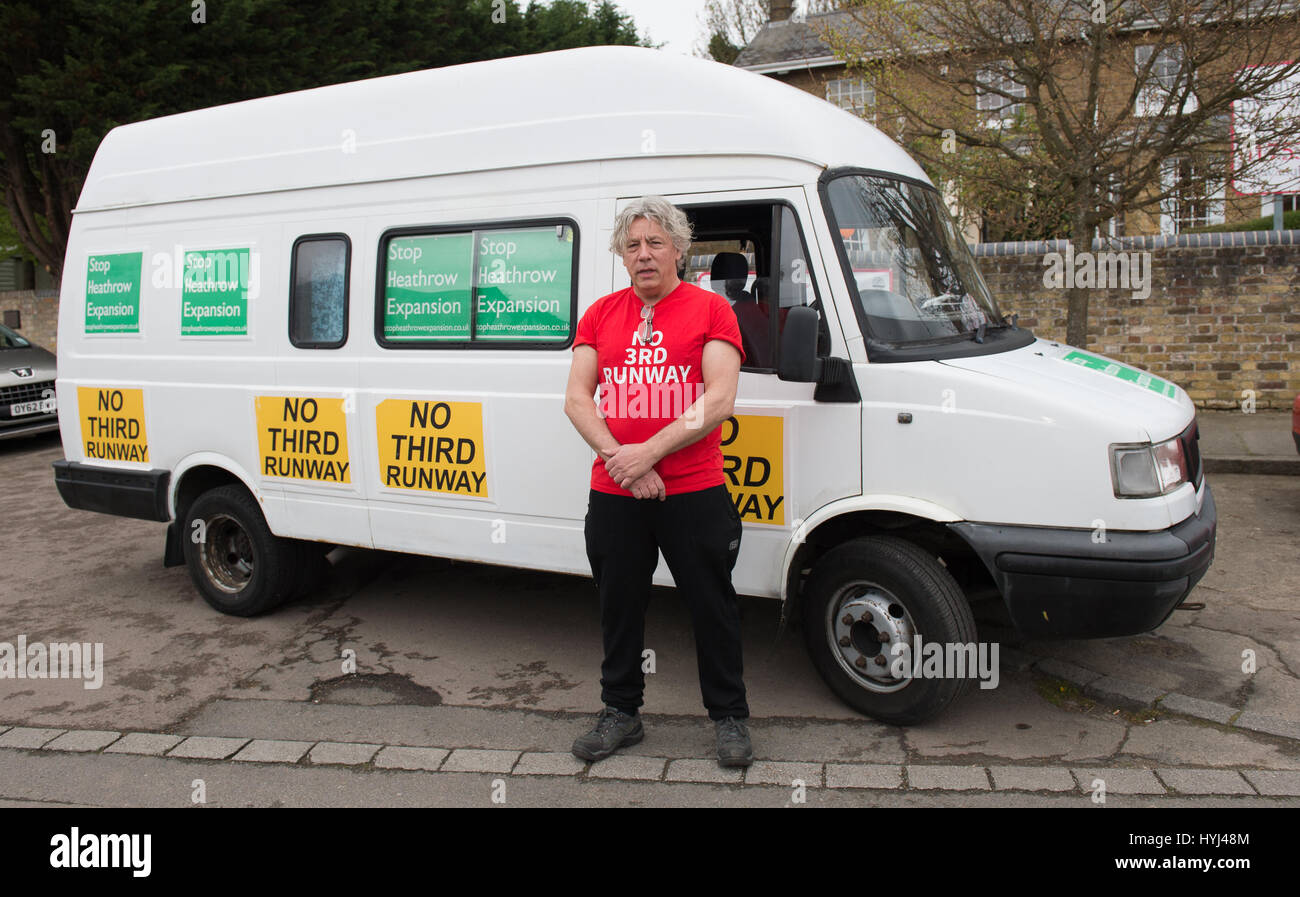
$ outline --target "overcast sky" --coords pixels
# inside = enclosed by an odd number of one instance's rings
[[[654,43],[664,43],[663,49],[691,56],[693,48],[703,31],[700,21],[704,0],[614,0],[620,8],[632,16],[641,35],[648,35]]]
[[[651,42],[665,44],[662,49],[687,55],[693,55],[693,48],[703,35],[701,15],[705,0],[613,0],[621,9],[632,16],[641,35],[649,35]],[[795,11],[803,9],[808,4],[803,0],[795,0]]]

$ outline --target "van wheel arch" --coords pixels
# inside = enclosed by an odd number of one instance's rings
[[[204,463],[186,470],[174,484],[174,518],[178,521],[182,520],[192,502],[205,492],[226,485],[237,485],[252,494],[252,490],[235,474],[224,468]]]
[[[197,591],[213,609],[236,616],[258,616],[297,596],[313,583],[320,564],[326,563],[316,543],[278,537],[270,531],[259,503],[242,483],[225,483],[197,494],[179,518],[185,561]]]
[[[184,543],[186,536],[184,529],[185,518],[191,504],[202,494],[224,485],[236,485],[248,488],[238,476],[224,468],[213,465],[203,464],[186,469],[180,477],[173,479],[172,500],[173,518],[166,531],[163,562],[165,567],[183,566],[186,562]]]
[[[803,595],[808,576],[819,560],[828,552],[854,539],[876,535],[897,537],[913,544],[936,558],[952,575],[969,599],[988,596],[990,589],[996,592],[996,586],[985,565],[970,545],[941,522],[893,511],[855,511],[827,519],[807,534],[794,555],[786,574],[786,595],[782,610],[782,619],[800,625]]]

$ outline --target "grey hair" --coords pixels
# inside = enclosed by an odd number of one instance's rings
[[[668,234],[674,245],[682,254],[684,260],[693,238],[690,222],[684,212],[661,196],[646,196],[635,201],[618,214],[610,242],[610,249],[616,255],[623,255],[628,233],[633,222],[640,217],[656,223]]]

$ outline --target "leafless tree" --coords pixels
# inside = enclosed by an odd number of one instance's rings
[[[1229,180],[1253,193],[1251,182],[1286,159],[1300,132],[1300,27],[1295,0],[911,0],[844,0],[852,16],[837,28],[822,28],[823,40],[873,84],[885,129],[903,136],[928,170],[992,223],[1068,236],[1077,253],[1090,250],[1094,234],[1114,217],[1204,203]],[[1088,291],[1069,290],[1067,342],[1087,345]]]

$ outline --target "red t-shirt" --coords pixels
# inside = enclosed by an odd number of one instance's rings
[[[598,299],[587,311],[578,324],[574,346],[589,345],[598,351],[597,407],[619,444],[643,443],[683,414],[704,391],[701,363],[704,344],[717,338],[734,346],[744,357],[736,314],[721,296],[683,282],[653,306],[653,336],[647,346],[637,336],[644,304],[630,287]],[[664,457],[655,466],[668,494],[696,491],[722,484],[721,426],[705,437]],[[612,494],[631,495],[613,481],[605,469],[604,460],[597,456],[592,469],[591,489]]]

